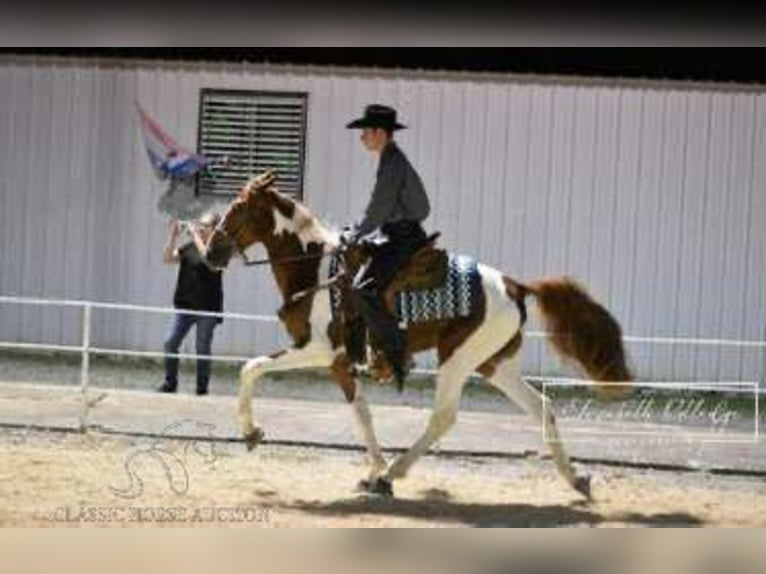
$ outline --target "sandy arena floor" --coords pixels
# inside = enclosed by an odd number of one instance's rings
[[[362,454],[325,449],[265,445],[249,455],[241,444],[150,440],[124,437],[12,431],[4,430],[0,436],[0,526],[145,526],[154,525],[191,526],[259,526],[282,527],[315,526],[697,526],[766,526],[766,484],[761,480],[688,473],[653,472],[592,467],[595,501],[586,505],[559,480],[550,462],[537,460],[462,459],[430,456],[422,459],[407,478],[397,483],[395,499],[375,498],[354,493],[354,485],[364,474]]]

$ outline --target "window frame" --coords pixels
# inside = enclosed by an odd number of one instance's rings
[[[261,90],[218,88],[204,87],[199,90],[197,141],[197,153],[204,155],[205,151],[202,147],[203,137],[203,128],[205,97],[211,94],[217,94],[252,97],[256,100],[260,97],[294,98],[302,101],[302,113],[300,117],[300,131],[302,136],[299,148],[299,158],[298,183],[296,192],[282,190],[291,197],[299,201],[303,201],[305,197],[304,191],[306,178],[306,149],[308,137],[308,119],[309,93],[305,91]],[[195,191],[198,196],[232,198],[236,196],[238,192],[227,191],[215,192],[203,192],[200,188],[200,178],[198,177],[195,183]],[[258,175],[254,173],[250,176]]]

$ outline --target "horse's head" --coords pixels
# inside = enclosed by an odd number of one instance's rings
[[[243,254],[247,248],[256,243],[261,242],[272,232],[274,225],[273,209],[274,195],[268,188],[276,180],[276,174],[270,171],[250,180],[231,204],[221,220],[212,233],[207,243],[205,258],[210,265],[217,268],[225,268],[235,253]]]

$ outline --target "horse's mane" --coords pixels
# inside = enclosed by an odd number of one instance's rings
[[[311,240],[331,247],[339,245],[340,232],[336,227],[326,225],[302,202],[283,193],[273,184],[273,180],[264,180],[264,176],[253,177],[243,188],[239,197],[244,199],[248,194],[265,191],[272,193],[283,206],[291,208],[293,214],[292,218],[297,233]]]

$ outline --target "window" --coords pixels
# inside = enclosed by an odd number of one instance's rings
[[[213,165],[199,178],[198,189],[200,193],[237,194],[249,178],[271,168],[276,169],[279,175],[278,184],[281,191],[302,199],[306,130],[307,95],[298,93],[257,92],[203,89],[201,93],[198,144],[198,152],[213,160]]]

